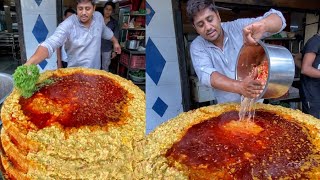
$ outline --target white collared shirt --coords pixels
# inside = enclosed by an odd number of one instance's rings
[[[47,48],[49,53],[49,58],[56,49],[64,44],[65,49],[67,54],[68,67],[83,67],[99,69],[101,68],[101,38],[109,40],[113,37],[113,32],[105,25],[102,14],[98,12],[94,12],[93,17],[91,24],[89,28],[85,27],[78,19],[77,15],[73,15],[69,17],[60,24],[55,31],[53,35],[46,39],[41,45]]]
[[[238,54],[243,44],[243,28],[248,25],[252,23],[260,20],[264,18],[273,13],[276,13],[281,18],[282,22],[282,26],[279,32],[283,30],[286,25],[286,21],[281,12],[272,9],[260,17],[252,18],[238,19],[234,21],[230,22],[225,22],[221,24],[224,33],[223,50],[219,48],[212,43],[206,40],[200,36],[193,40],[190,47],[190,53],[194,69],[201,83],[209,87],[211,87],[210,75],[214,72],[218,72],[232,79],[235,79],[236,73],[235,73]],[[238,94],[228,92],[217,89],[214,89],[216,98],[218,103],[231,102],[240,102],[240,95]],[[264,38],[272,34],[268,34],[270,33],[264,35]]]

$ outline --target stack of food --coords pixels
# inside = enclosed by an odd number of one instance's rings
[[[262,104],[256,104],[255,115],[254,120],[247,120],[239,121],[239,104],[221,104],[208,107],[204,107],[199,109],[181,114],[175,118],[163,124],[147,136],[146,141],[145,155],[146,159],[146,175],[147,179],[193,179],[197,180],[210,179],[320,179],[320,125],[319,120],[309,115],[304,114],[299,111],[277,106]]]
[[[2,152],[1,158],[5,179],[126,179],[135,178],[136,171],[141,167],[140,163],[143,157],[142,151],[139,146],[144,136],[145,130],[145,94],[130,81],[103,71],[81,68],[68,68],[54,71],[47,71],[41,75],[37,83],[40,85],[35,93],[29,98],[22,97],[21,92],[17,89],[7,98],[1,111],[1,118],[3,122],[1,133]],[[41,83],[47,82],[48,78],[51,83]]]

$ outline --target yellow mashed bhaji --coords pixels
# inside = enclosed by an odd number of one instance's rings
[[[255,113],[254,120],[249,121],[245,120],[239,122],[238,110],[240,105],[238,104],[229,103],[200,108],[196,110],[184,113],[168,121],[157,128],[147,136],[146,141],[145,155],[146,175],[149,179],[192,179],[196,180],[213,179],[320,179],[320,137],[319,133],[320,127],[319,119],[314,118],[299,111],[277,106],[262,104],[255,105]]]
[[[3,122],[3,127],[1,131],[1,142],[2,146],[1,161],[6,179],[109,179],[129,179],[137,177],[143,156],[140,145],[145,133],[145,94],[130,81],[113,74],[98,70],[82,68],[68,68],[51,71],[47,71],[40,76],[39,83],[49,78],[55,83],[44,86],[31,97],[25,100],[15,88],[11,95],[5,101],[1,111],[1,118]]]

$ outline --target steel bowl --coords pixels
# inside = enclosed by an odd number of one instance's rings
[[[269,44],[259,41],[257,45],[243,45],[238,55],[236,67],[236,79],[241,80],[248,76],[252,71],[254,67],[260,65],[261,61],[268,60],[268,76],[265,87],[263,91],[259,96],[258,99],[262,98],[267,99],[274,98],[278,98],[284,95],[288,91],[292,84],[294,79],[295,71],[295,67],[293,58],[291,52],[286,48],[282,46]]]
[[[2,104],[6,98],[12,91],[14,86],[13,85],[13,79],[11,75],[9,74],[4,73],[0,73],[0,111],[1,113],[1,108]],[[0,116],[0,128],[2,127],[2,123],[1,118]]]
[[[140,42],[137,40],[127,40],[126,43],[126,48],[130,50],[137,50],[139,46]]]

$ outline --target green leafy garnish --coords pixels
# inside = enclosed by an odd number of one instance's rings
[[[54,82],[54,80],[50,79],[48,79],[39,84],[37,84],[38,80],[39,80],[40,74],[38,67],[35,65],[21,65],[23,66],[19,66],[15,71],[13,75],[14,83],[15,88],[18,89],[18,90],[24,98],[28,98],[30,97],[37,91],[41,88]]]
[[[38,67],[35,65],[21,65],[23,66],[19,66],[15,71],[13,75],[14,82],[14,86],[18,89],[23,97],[28,98],[32,96],[33,94],[37,89],[36,84],[38,80],[40,75]]]

